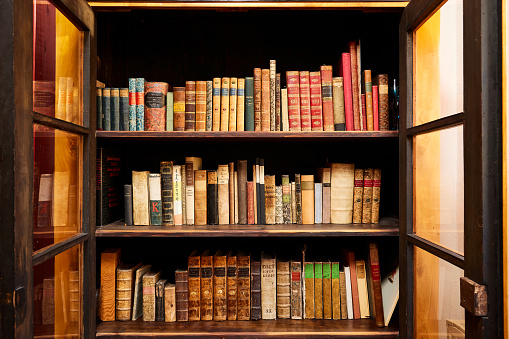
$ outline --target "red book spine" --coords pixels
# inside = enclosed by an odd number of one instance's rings
[[[289,126],[289,131],[301,131],[300,106],[300,100],[299,77],[299,71],[288,71],[286,75],[287,75],[288,104]]]
[[[378,86],[374,85],[373,87],[372,85],[373,97],[373,113],[374,131],[379,131],[379,122],[378,103]]]
[[[378,327],[384,327],[385,323],[384,318],[383,305],[381,283],[381,276],[380,272],[379,261],[378,248],[376,243],[369,243],[369,260],[371,272],[367,273],[371,275],[371,286],[373,294],[374,313],[375,322]]]
[[[248,224],[254,224],[254,198],[253,185],[253,181],[248,181],[247,184],[247,220]]]
[[[332,66],[321,66],[321,75],[322,97],[323,125],[323,131],[334,131],[334,118],[333,105],[332,82]]]
[[[359,102],[358,98],[359,98],[360,89],[358,85],[359,81],[359,76],[357,58],[357,48],[356,43],[352,41],[353,42],[349,42],[349,47],[351,58],[351,80],[352,86],[353,104],[354,126],[354,130],[359,131],[361,130],[360,116],[361,110],[360,112]]]
[[[362,102],[361,109],[361,119],[363,123],[361,127],[362,132],[363,131],[367,131],[367,125],[366,106],[366,96],[365,94],[361,94],[361,104]]]
[[[144,131],[165,131],[166,123],[166,97],[168,90],[168,84],[163,82],[145,82],[144,88],[145,96],[144,101],[145,105],[144,120]]]
[[[345,107],[345,111],[346,131],[354,131],[353,103],[352,96],[352,83],[351,72],[350,53],[342,53],[342,67],[341,69],[344,80],[344,95],[345,99],[344,103]]]
[[[309,79],[310,77],[310,96],[311,118],[311,131],[323,131],[322,108],[321,78],[320,72],[310,72]]]
[[[301,131],[311,131],[311,118],[310,95],[310,90],[309,71],[300,71],[299,74],[300,99],[300,105],[301,127]]]

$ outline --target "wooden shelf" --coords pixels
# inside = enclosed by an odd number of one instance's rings
[[[97,337],[106,338],[133,337],[139,338],[176,337],[201,337],[240,338],[260,338],[264,337],[277,338],[289,337],[318,338],[332,337],[337,338],[399,338],[398,324],[382,328],[378,328],[371,319],[347,320],[293,320],[279,319],[277,320],[243,321],[205,322],[175,322],[171,323],[134,321],[122,322],[102,322],[97,325]]]
[[[383,218],[379,224],[347,224],[343,225],[329,224],[299,225],[291,224],[281,225],[217,225],[195,226],[181,225],[183,226],[125,226],[124,222],[118,221],[113,223],[96,229],[96,237],[312,237],[331,236],[335,237],[352,236],[399,236],[399,223],[397,218]]]

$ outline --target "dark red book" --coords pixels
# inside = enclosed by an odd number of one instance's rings
[[[362,102],[361,109],[361,131],[367,131],[367,124],[366,105],[366,96],[365,94],[361,94],[361,104]]]
[[[301,131],[300,105],[300,100],[299,77],[299,71],[289,71],[286,73],[287,79],[288,112],[289,120],[289,131]]]
[[[372,104],[373,110],[374,130],[375,131],[379,131],[379,122],[378,103],[378,86],[374,85],[373,87],[372,85],[373,97],[373,106]]]
[[[344,265],[349,267],[350,269],[351,286],[352,292],[352,299],[354,319],[360,319],[360,310],[359,297],[357,277],[356,268],[356,264],[355,255],[353,251],[347,250],[342,250],[342,254]]]
[[[253,181],[248,181],[247,184],[247,223],[250,224],[254,224],[254,200]]]
[[[360,96],[359,79],[359,74],[357,58],[357,47],[356,42],[352,41],[349,44],[349,50],[351,58],[350,63],[351,61],[351,76],[352,86],[353,106],[354,130],[358,131],[361,130],[361,124],[360,119],[361,109],[359,100]]]
[[[368,290],[371,308],[371,316],[375,321],[376,325],[379,327],[385,327],[384,316],[382,294],[381,279],[381,275],[380,271],[379,260],[378,248],[376,243],[369,243],[369,254],[367,271],[368,275]]]
[[[320,72],[321,74],[322,103],[323,125],[323,131],[334,131],[334,116],[333,107],[332,72],[332,66],[323,65]]]
[[[310,94],[310,86],[309,71],[300,71],[299,74],[300,101],[300,107],[301,129],[303,131],[311,131],[311,117]]]
[[[144,87],[145,96],[144,100],[145,106],[144,131],[165,131],[166,127],[166,98],[168,90],[168,84],[163,82],[145,82]]]
[[[310,95],[311,117],[311,131],[323,131],[322,106],[321,80],[320,72],[310,72],[309,76],[310,80]]]
[[[340,68],[344,81],[344,94],[345,99],[344,101],[345,109],[345,113],[346,131],[353,131],[354,129],[353,101],[352,90],[351,65],[350,60],[350,53],[342,53],[342,67]]]

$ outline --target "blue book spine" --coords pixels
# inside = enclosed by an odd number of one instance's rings
[[[123,131],[129,131],[129,95],[128,88],[122,88],[119,90],[120,96],[119,100],[120,120],[120,130]]]
[[[112,130],[111,129],[111,120],[110,99],[110,92],[111,92],[110,88],[104,88],[102,92],[103,92],[102,101],[103,123],[102,122],[103,127],[103,130],[108,131]]]
[[[168,92],[167,95],[167,103],[166,107],[167,111],[166,124],[166,131],[173,131],[173,123],[174,125],[173,118],[173,92]]]
[[[144,131],[144,78],[136,78],[136,131]]]
[[[254,77],[246,77],[245,80],[245,131],[254,131]]]
[[[128,121],[129,131],[136,131],[136,78],[129,78],[129,104]]]
[[[319,224],[322,223],[322,184],[320,183],[315,183],[315,188],[314,192],[315,196],[315,224]]]
[[[111,117],[111,124],[110,129],[113,131],[119,131],[120,129],[120,118],[119,97],[119,89],[117,88],[111,88],[110,95],[111,105],[110,103]]]
[[[97,113],[96,111],[97,119],[97,123],[96,121],[97,129],[103,129],[102,121],[103,122],[102,102],[102,88],[97,87],[96,103],[96,107]]]

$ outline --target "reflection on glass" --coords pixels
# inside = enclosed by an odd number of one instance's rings
[[[452,336],[463,329],[464,331],[464,317],[465,311],[460,305],[460,278],[464,276],[464,271],[457,267],[415,246],[414,249],[414,338],[458,338],[462,336]]]
[[[81,295],[82,286],[81,267],[81,245],[78,245],[38,265],[33,268],[34,288],[34,301],[33,305],[34,311],[34,337],[56,337],[61,336],[67,338],[79,338],[80,329],[82,304]]]
[[[81,136],[49,128],[42,130],[39,125],[34,124],[34,172],[33,195],[33,250],[35,251],[52,244],[59,242],[76,234],[80,231],[81,219],[81,202],[80,198],[81,186],[81,179],[79,162],[81,161]]]
[[[82,39],[82,33],[62,14],[47,0],[34,0],[34,36],[33,109],[36,112],[77,124],[82,124],[82,57],[81,53]]]
[[[422,25],[415,31],[414,64],[415,77],[414,90],[414,126],[429,122],[447,116],[463,112],[463,0],[449,0]]]
[[[463,125],[439,131],[420,135],[414,137],[414,232],[421,237],[446,247],[461,254],[464,252],[464,192]]]

